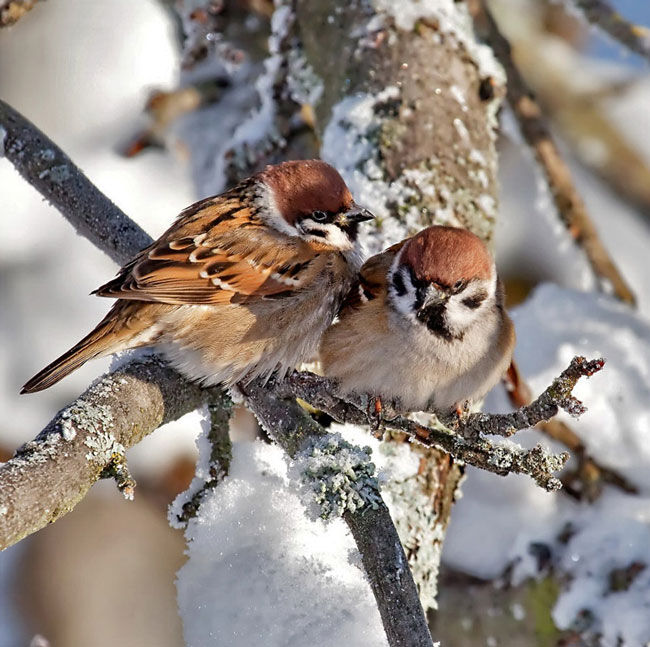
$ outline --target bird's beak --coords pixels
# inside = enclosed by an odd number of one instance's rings
[[[357,205],[353,205],[353,207],[347,211],[341,214],[342,218],[348,223],[358,223],[371,220],[376,217],[368,210]]]
[[[447,300],[449,295],[445,292],[434,287],[434,286],[428,287],[420,310],[430,310],[442,306]]]

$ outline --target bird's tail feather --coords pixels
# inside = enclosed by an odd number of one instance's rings
[[[125,342],[134,334],[122,325],[123,319],[117,315],[116,310],[122,305],[117,301],[105,318],[85,337],[70,349],[39,372],[23,386],[21,393],[31,393],[43,390],[53,385],[91,359],[114,353],[125,348]]]

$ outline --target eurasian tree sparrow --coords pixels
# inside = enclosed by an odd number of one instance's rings
[[[402,410],[415,411],[432,409],[448,414],[466,401],[481,398],[494,386],[509,366],[515,341],[514,327],[504,309],[502,285],[497,276],[493,259],[481,240],[467,230],[451,227],[433,226],[371,258],[363,265],[357,284],[345,301],[338,321],[331,326],[322,339],[320,353],[325,375],[337,380],[344,391],[371,394],[395,402]]]
[[[100,296],[118,298],[107,315],[90,334],[25,384],[22,393],[46,389],[90,359],[141,346],[158,345],[175,366],[188,377],[208,385],[220,383],[230,385],[242,379],[287,370],[312,357],[324,330],[329,326],[361,265],[357,235],[358,224],[373,217],[368,211],[357,206],[337,170],[319,160],[286,162],[266,169],[223,194],[202,200],[184,210],[172,226],[154,243],[142,251],[119,271],[117,277],[94,292]]]

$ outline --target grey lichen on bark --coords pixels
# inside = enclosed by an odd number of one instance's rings
[[[128,476],[122,463],[125,450],[137,443],[160,426],[193,410],[209,399],[211,393],[186,380],[159,358],[154,356],[141,360],[136,360],[99,380],[71,405],[61,410],[37,437],[20,448],[9,462],[0,465],[0,480],[2,495],[0,499],[0,551],[62,516],[74,508],[96,481],[112,469],[128,488]]]

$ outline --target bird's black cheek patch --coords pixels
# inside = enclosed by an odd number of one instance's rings
[[[398,296],[404,296],[407,292],[401,272],[395,272],[393,275],[393,279],[392,281],[395,292]]]
[[[487,294],[484,292],[480,292],[470,297],[468,297],[462,300],[463,305],[470,309],[477,309],[483,302],[487,298]]]
[[[443,304],[436,304],[419,310],[416,315],[416,318],[427,327],[430,332],[444,339],[449,340],[454,339],[444,320],[445,308]]]

